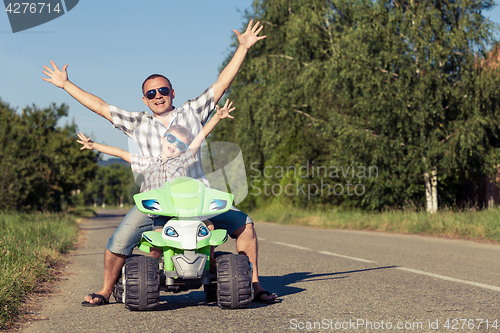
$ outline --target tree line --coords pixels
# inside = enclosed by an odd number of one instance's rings
[[[496,180],[499,153],[500,79],[498,66],[484,65],[498,58],[500,53],[488,53],[494,44],[494,24],[485,18],[484,11],[493,8],[494,1],[338,0],[259,0],[246,15],[264,24],[268,38],[254,47],[243,64],[230,89],[229,97],[237,108],[234,121],[220,123],[213,136],[215,140],[236,142],[242,149],[248,173],[249,195],[242,205],[247,209],[279,200],[300,207],[324,207],[343,206],[378,210],[387,207],[419,206],[434,213],[439,205],[455,206],[475,202],[481,182],[488,178]]]
[[[111,166],[103,167],[97,165],[99,157],[95,152],[87,150],[80,151],[80,146],[76,141],[77,126],[73,123],[58,127],[58,120],[68,115],[68,107],[63,104],[58,106],[53,104],[45,108],[39,108],[35,105],[25,108],[19,113],[0,100],[0,186],[0,211],[23,211],[42,210],[59,211],[68,206],[106,202],[110,204],[131,203],[136,189],[130,169],[123,166]]]

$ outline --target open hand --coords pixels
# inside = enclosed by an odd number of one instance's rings
[[[248,25],[246,30],[245,33],[241,34],[237,30],[233,30],[233,31],[236,35],[241,46],[245,47],[247,50],[251,48],[256,42],[263,39],[267,37],[266,35],[262,36],[259,37],[258,34],[262,31],[263,27],[261,25],[259,29],[260,22],[257,22],[252,28],[253,20],[251,20]]]
[[[47,75],[50,78],[43,78],[44,81],[50,82],[56,86],[60,88],[64,88],[64,85],[66,81],[68,81],[67,69],[68,65],[65,65],[61,72],[59,69],[53,61],[51,60],[50,62],[53,67],[53,69],[50,68],[46,66],[44,66],[45,71],[44,69],[43,73]]]
[[[217,105],[216,104],[217,112],[217,117],[218,115],[220,119],[227,118],[235,119],[234,118],[234,117],[229,114],[233,111],[234,111],[235,107],[231,108],[233,102],[229,102],[229,100],[227,99],[223,107],[221,108]]]
[[[93,143],[94,143],[90,138],[84,137],[86,136],[81,133],[83,132],[79,132],[77,136],[81,139],[76,141],[81,144],[82,144],[82,148],[81,146],[80,150],[88,149],[92,150],[93,148]]]

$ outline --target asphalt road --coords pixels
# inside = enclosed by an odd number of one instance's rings
[[[214,303],[205,302],[202,289],[178,294],[162,293],[160,309],[152,312],[131,312],[112,298],[109,305],[91,308],[81,306],[83,295],[101,288],[103,272],[102,258],[105,244],[125,213],[124,211],[104,211],[100,215],[81,224],[86,233],[82,246],[70,256],[68,265],[53,294],[41,300],[42,310],[37,314],[41,319],[24,326],[23,332],[251,332],[311,331],[366,332],[405,331],[431,332],[476,331],[500,332],[500,246],[466,241],[372,232],[329,230],[261,223],[256,224],[259,243],[261,281],[266,288],[278,294],[281,302],[274,304],[252,304],[249,308],[240,310],[222,310]],[[217,249],[229,251],[236,250],[232,240]]]

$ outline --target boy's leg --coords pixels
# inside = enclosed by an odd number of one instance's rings
[[[133,249],[139,241],[142,234],[142,232],[152,230],[153,222],[147,215],[142,213],[134,206],[128,213],[110,238],[107,245],[104,255],[104,279],[102,289],[95,293],[101,295],[108,301],[113,291],[115,283],[119,276],[122,268],[125,262],[126,257],[131,254]],[[84,299],[89,303],[95,303],[99,302],[99,298],[93,298],[88,294]]]
[[[247,255],[253,267],[253,271],[252,282],[255,296],[256,295],[261,292],[267,292],[260,284],[258,276],[258,256],[257,237],[253,225],[253,221],[250,217],[233,206],[228,212],[216,216],[210,219],[217,229],[225,229],[232,238],[236,238],[236,245],[238,253]],[[259,300],[266,301],[271,301],[277,298],[277,296],[273,294],[262,294]]]
[[[216,273],[215,265],[216,263],[214,254],[215,248],[215,246],[211,246],[210,249],[210,269],[212,273]],[[203,222],[210,231],[214,231],[215,229],[214,224],[208,220],[203,220]]]
[[[160,232],[161,234],[163,226],[171,219],[171,217],[161,216],[157,216],[154,220],[153,227],[155,232]],[[158,259],[160,258],[163,252],[160,248],[158,248],[154,247],[150,249],[150,255],[155,258]]]
[[[203,222],[207,227],[210,231],[214,231],[215,229],[214,224],[208,220],[203,220]]]
[[[161,249],[156,247],[152,247],[151,249],[150,247],[150,255],[155,258],[158,259],[161,257],[162,253]],[[162,233],[162,229],[156,229],[153,231]]]

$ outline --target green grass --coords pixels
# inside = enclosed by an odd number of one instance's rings
[[[264,221],[285,224],[303,225],[321,228],[353,229],[360,230],[371,230],[402,233],[432,235],[446,237],[500,242],[500,208],[479,211],[469,210],[456,211],[452,210],[443,210],[435,214],[429,214],[422,212],[401,210],[397,211],[387,211],[380,213],[372,213],[357,211],[338,210],[322,211],[308,211],[292,207],[287,207],[280,204],[271,204],[270,206],[252,211],[249,215],[256,221]]]
[[[6,328],[19,314],[19,308],[25,295],[31,292],[37,283],[51,280],[51,274],[52,268],[61,258],[60,254],[68,252],[73,246],[78,237],[78,228],[76,222],[76,216],[63,214],[46,214],[38,213],[32,214],[10,213],[0,215],[0,329]]]

